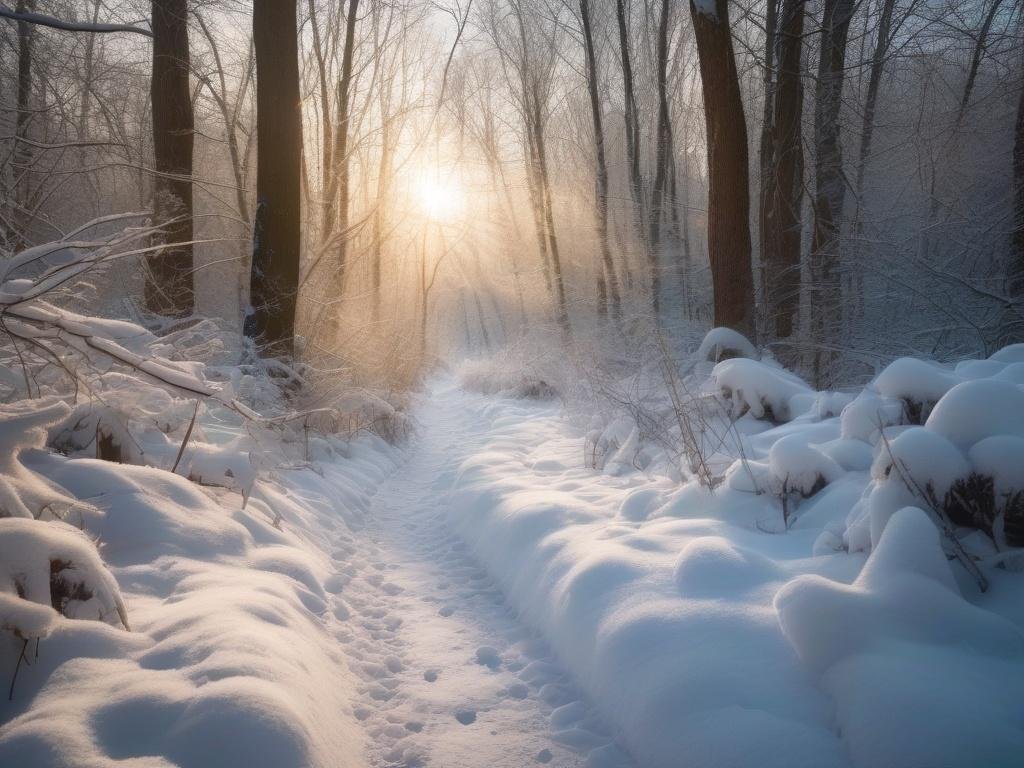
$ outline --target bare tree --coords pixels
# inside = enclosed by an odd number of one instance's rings
[[[840,238],[846,187],[840,142],[842,93],[846,66],[846,52],[848,32],[854,9],[854,0],[827,0],[824,5],[815,102],[814,141],[816,150],[815,173],[814,222],[811,246],[811,292],[812,337],[820,346],[826,346],[835,333],[832,323],[839,315],[838,268]],[[819,348],[814,357],[814,374],[819,385],[834,354]]]
[[[189,83],[190,60],[188,34],[188,0],[152,0],[153,66],[151,89],[155,179],[154,202],[156,219],[164,231],[157,240],[167,246],[163,250],[146,258],[145,301],[148,309],[157,314],[180,317],[190,315],[194,308],[193,263],[193,211],[192,174],[194,121]]]
[[[733,50],[727,0],[691,0],[690,6],[700,65],[707,137],[709,179],[708,214],[708,243],[714,294],[714,321],[716,325],[730,327],[753,338],[755,332],[753,284],[749,222],[749,173],[746,123]]]
[[[294,354],[294,330],[300,259],[302,125],[298,62],[298,42],[295,0],[254,0],[253,34],[257,73],[257,123],[258,139],[257,204],[254,228],[250,307],[244,332],[270,355],[289,357]]]
[[[641,168],[641,134],[635,90],[631,49],[627,0],[616,0],[616,12],[624,92],[624,116],[629,190],[633,205],[634,227],[647,263],[652,301],[660,294],[660,278],[654,253],[647,238],[645,189]]]
[[[779,62],[768,141],[763,146],[770,148],[773,157],[763,166],[761,231],[767,325],[775,339],[787,339],[794,333],[799,307],[800,283],[801,208],[803,196],[803,152],[801,127],[803,92],[801,80],[803,25],[805,0],[785,0],[778,32]]]
[[[588,0],[580,0],[579,8],[585,48],[588,91],[594,134],[595,156],[595,200],[597,233],[603,268],[601,272],[601,286],[606,288],[612,314],[615,319],[621,317],[621,298],[618,278],[610,249],[608,230],[608,204],[609,182],[599,90],[597,63],[590,10]]]
[[[656,84],[658,102],[655,137],[655,173],[651,196],[649,231],[649,243],[652,261],[652,304],[656,316],[660,310],[660,264],[664,259],[660,251],[661,237],[661,222],[664,203],[666,196],[674,203],[674,194],[670,194],[669,184],[674,182],[674,152],[667,79],[669,50],[669,31],[671,0],[661,0],[655,52]]]

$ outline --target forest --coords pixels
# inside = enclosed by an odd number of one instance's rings
[[[0,3],[0,684],[0,766],[523,768],[536,764],[598,768],[1016,766],[1024,753],[1024,580],[1024,2],[1001,0],[9,0]]]

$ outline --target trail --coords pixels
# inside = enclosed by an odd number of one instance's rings
[[[339,572],[328,584],[339,628],[334,631],[361,682],[355,713],[366,729],[369,765],[447,768],[521,768],[532,765],[632,768],[632,763],[616,745],[605,726],[556,662],[543,640],[520,623],[493,582],[445,524],[445,496],[463,458],[487,433],[478,408],[466,407],[474,397],[443,383],[434,386],[417,412],[418,428],[406,462],[375,494],[364,528],[339,538],[334,556]]]

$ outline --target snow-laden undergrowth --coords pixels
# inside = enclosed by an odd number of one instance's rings
[[[338,579],[331,558],[361,524],[371,493],[395,466],[397,451],[380,437],[402,433],[405,419],[390,402],[350,387],[311,398],[310,371],[283,368],[246,354],[234,332],[201,317],[148,329],[133,322],[100,318],[72,311],[60,288],[75,280],[77,297],[88,289],[79,281],[102,275],[103,264],[149,236],[145,229],[38,246],[6,262],[0,272],[0,676],[0,766],[359,766],[365,738],[351,710],[355,681],[334,637],[327,589]]]
[[[1024,680],[1024,345],[1009,346],[989,358],[947,366],[914,359],[896,360],[861,391],[819,392],[749,347],[717,333],[698,358],[651,383],[644,371],[616,384],[617,404],[582,434],[556,420],[556,408],[512,400],[480,404],[479,417],[491,423],[486,444],[463,462],[451,504],[451,520],[526,619],[542,632],[642,764],[652,766],[1014,766],[1024,752],[1020,694]]]

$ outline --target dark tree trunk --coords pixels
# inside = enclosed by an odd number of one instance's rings
[[[775,183],[774,176],[775,127],[774,122],[775,76],[775,52],[777,40],[777,21],[779,0],[766,0],[765,13],[765,45],[764,54],[762,126],[759,147],[759,162],[758,239],[760,266],[760,280],[762,311],[766,319],[765,326],[770,324],[771,308],[769,298],[770,291],[765,239],[768,235],[766,227],[767,209],[771,192]]]
[[[996,15],[1002,3],[1002,0],[994,0],[983,20],[982,26],[978,33],[975,43],[969,68],[956,119],[956,127],[959,128],[968,107],[979,68],[986,49],[988,35]]]
[[[671,174],[670,165],[674,163],[670,114],[667,85],[668,49],[668,30],[670,15],[671,0],[662,0],[657,33],[656,54],[656,84],[658,96],[658,109],[656,133],[655,164],[655,176],[652,190],[648,238],[652,262],[652,302],[655,315],[659,314],[660,296],[660,265],[664,260],[660,251],[662,209]]]
[[[697,45],[704,101],[709,171],[708,240],[714,295],[714,321],[716,325],[730,327],[751,337],[755,334],[753,304],[754,300],[749,223],[749,178],[747,132],[730,31],[727,0],[716,0],[714,14],[703,14],[691,0],[690,8]]]
[[[290,357],[294,355],[294,330],[300,259],[301,183],[301,157],[302,137],[296,14],[296,0],[254,0],[253,31],[257,69],[257,130],[258,134],[257,203],[254,232],[250,308],[245,325],[245,334],[259,344],[267,355]]]
[[[603,279],[599,281],[599,293],[605,290],[607,299],[610,303],[612,315],[617,319],[621,316],[621,303],[619,283],[611,253],[608,236],[608,196],[609,182],[605,150],[605,141],[599,95],[598,76],[588,0],[580,0],[580,11],[583,30],[587,65],[587,78],[595,141],[595,196],[597,232],[603,267],[598,273],[603,275]]]
[[[786,339],[793,335],[798,315],[800,285],[801,203],[803,196],[803,155],[801,125],[803,94],[801,80],[802,41],[805,0],[785,0],[779,32],[779,62],[772,117],[772,136],[773,157],[762,180],[764,202],[761,225],[762,239],[762,264],[765,271],[767,328],[776,339]]]
[[[812,296],[812,340],[819,345],[829,346],[837,330],[834,326],[841,314],[838,280],[839,251],[846,182],[844,175],[840,139],[840,115],[845,69],[845,60],[848,32],[854,6],[853,0],[826,0],[824,7],[815,104],[814,139],[816,147],[814,217],[811,250]],[[814,357],[814,374],[817,384],[822,384],[826,369],[834,354],[818,350]]]
[[[1010,281],[1011,295],[1017,298],[1024,298],[1024,89],[1022,89],[1019,97],[1015,127],[1015,138],[1013,152],[1013,192],[1012,197],[1014,230],[1012,239],[1013,253],[1010,269],[1011,280]]]
[[[177,317],[190,315],[194,310],[193,255],[191,243],[193,236],[192,166],[193,160],[193,115],[189,81],[188,0],[152,0],[153,66],[151,85],[152,122],[156,178],[154,186],[154,206],[156,222],[163,230],[157,239],[168,246],[146,258],[145,300],[147,308],[153,313]]]

